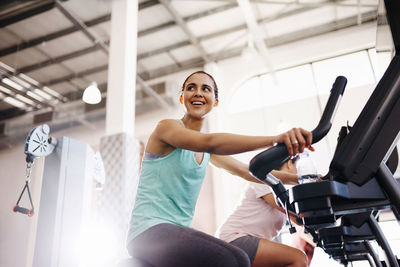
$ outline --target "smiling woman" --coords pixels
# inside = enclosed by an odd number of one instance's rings
[[[276,143],[285,143],[291,156],[301,152],[307,147],[311,148],[311,133],[300,128],[296,128],[276,136],[249,136],[224,133],[213,133],[209,134],[201,132],[205,118],[218,103],[218,89],[214,78],[209,74],[201,71],[190,74],[183,84],[180,99],[185,111],[184,116],[180,119],[167,119],[160,121],[148,140],[143,159],[139,185],[128,234],[128,250],[131,255],[148,266],[172,267],[189,266],[195,267],[206,266],[249,267],[250,263],[248,255],[240,248],[209,235],[195,230],[189,227],[191,223],[200,189],[205,176],[207,166],[210,161],[216,166],[225,169],[229,172],[249,181],[258,182],[248,171],[248,165],[238,161],[231,157],[223,156],[265,148]]]

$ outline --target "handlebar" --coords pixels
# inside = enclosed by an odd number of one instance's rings
[[[266,178],[268,173],[274,169],[276,169],[283,165],[290,157],[285,144],[281,143],[258,154],[250,161],[249,168],[250,171],[255,177],[271,186]],[[316,128],[312,132],[312,142],[313,144],[321,140],[329,131],[332,125],[332,121],[339,102],[344,92],[347,80],[344,76],[338,76],[335,81],[330,92],[330,95],[320,120]]]

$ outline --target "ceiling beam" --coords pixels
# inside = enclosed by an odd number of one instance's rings
[[[53,79],[42,83],[44,86],[48,86],[49,87],[56,84],[63,82],[69,81],[77,78],[81,78],[88,75],[103,71],[108,69],[108,64],[100,66],[94,68],[88,69],[84,71],[78,73],[74,73],[58,78]]]
[[[357,2],[357,4],[347,3],[341,3],[338,1],[333,0],[329,1],[315,2],[303,2],[296,0],[289,2],[277,0],[250,0],[251,3],[264,4],[268,4],[283,5],[292,4],[304,6],[320,6],[318,7],[329,5],[334,5],[348,7],[355,7],[359,6],[366,7],[377,7],[377,5],[371,4],[360,3],[360,6]],[[215,2],[223,2],[232,3],[238,1],[236,0],[198,0],[196,1]],[[188,1],[186,0],[173,0],[176,1]]]
[[[265,39],[266,44],[271,48],[277,46],[294,42],[324,34],[334,31],[356,26],[358,25],[358,15],[351,17],[309,28],[292,33],[283,34],[283,35]],[[174,64],[157,69],[148,71],[144,73],[139,73],[142,77],[146,77],[146,81],[157,78],[177,72],[188,70],[192,68],[202,68],[205,63],[201,56],[187,61],[182,62],[180,67]],[[209,55],[210,59],[217,62],[226,59],[238,56],[240,55],[244,47],[237,47],[226,51]],[[376,12],[371,11],[362,14],[362,22],[364,23],[376,21]]]
[[[16,70],[15,71],[14,73],[9,73],[16,75],[20,73],[26,73],[40,69],[51,65],[60,63],[64,61],[78,57],[98,50],[101,48],[97,45],[96,45],[76,51],[57,57],[48,59],[38,63],[26,66]]]
[[[307,29],[292,33],[284,34],[280,36],[264,39],[268,47],[272,47],[296,41],[314,36],[332,31],[341,29],[357,25],[357,16],[347,18]],[[43,85],[48,86],[78,78],[101,71],[107,70],[107,65],[96,67],[82,72],[65,76],[42,83]],[[185,46],[190,44],[190,42],[186,41],[168,47],[155,50],[138,55],[138,59],[141,59],[161,53],[167,52],[173,49]],[[225,30],[215,34],[215,33],[201,37],[200,41],[206,40],[224,34],[242,29],[246,29],[246,24],[240,26]],[[371,11],[362,14],[362,21],[364,23],[376,20],[376,12]],[[204,65],[205,63],[202,58],[197,58],[187,63],[182,63],[183,66],[199,66],[199,62]],[[140,74],[144,80],[155,78],[155,75],[146,75],[146,73],[140,73]],[[212,60],[220,60],[226,58],[225,53],[221,53],[219,58],[212,56]],[[165,68],[170,69],[172,70],[166,74],[173,73],[177,66],[174,64]],[[232,57],[238,55],[236,52],[227,57]],[[261,21],[268,20],[269,19],[264,19]],[[242,46],[240,49],[239,54],[242,49]]]
[[[255,17],[249,0],[237,0],[238,4],[240,7],[245,20],[249,31],[251,36],[248,41],[250,42],[254,42],[256,48],[258,52],[263,59],[263,61],[268,71],[273,71],[274,68],[271,62],[269,53],[268,49],[264,40],[265,38],[263,33],[259,27],[258,23]],[[273,78],[275,79],[275,75]]]
[[[78,56],[84,55],[86,52],[89,53],[99,48],[100,47],[94,46],[93,47],[80,50],[51,59],[46,60],[41,62],[24,67],[16,71],[18,73],[22,73],[36,70],[50,65],[59,63],[65,60],[71,59]],[[180,48],[191,44],[191,41],[183,41],[178,43],[165,47],[150,51],[138,54],[137,59],[139,60],[156,55],[163,53],[168,52],[174,49]],[[203,41],[209,39],[222,35],[237,31],[242,30],[247,28],[246,23],[241,25],[237,26],[213,33],[199,37],[199,41]],[[280,19],[296,14],[314,9],[315,7],[312,8],[308,7],[306,8],[301,8],[282,13],[279,17]],[[277,17],[269,17],[258,20],[257,23],[264,23],[275,20]],[[215,14],[217,11],[217,9],[207,11],[203,12],[203,15],[210,14]],[[228,10],[228,6],[224,6],[224,10]],[[187,21],[191,21],[191,18],[187,17]],[[108,45],[109,41],[104,42]],[[151,28],[154,29],[158,27],[158,26]],[[238,6],[235,4],[231,6]],[[218,11],[222,11],[219,8]],[[167,25],[168,23],[164,24]]]
[[[12,7],[12,3],[6,3],[0,5],[1,9],[6,9],[0,13],[0,28],[1,28],[25,19],[39,14],[48,11],[54,7],[54,0],[41,0],[37,1],[14,1],[14,8]]]
[[[75,25],[80,28],[83,32],[94,44],[98,46],[107,54],[109,54],[109,49],[107,44],[100,38],[96,36],[96,34],[89,30],[87,26],[77,18],[69,11],[57,0],[56,1],[56,5],[59,10]],[[139,75],[136,75],[136,79],[143,87],[146,91],[148,93],[154,97],[162,106],[168,109],[169,109],[169,105],[168,104],[163,98],[159,97],[157,93],[148,85],[146,83]],[[75,77],[76,77],[75,74],[71,74]],[[86,74],[82,76],[81,77],[88,75]],[[102,68],[105,66],[99,66]],[[108,69],[108,66],[105,67]]]
[[[170,3],[169,1],[165,0],[159,0],[164,6],[170,14],[171,14],[177,25],[179,25],[181,29],[182,29],[189,39],[192,44],[193,45],[197,48],[205,62],[209,62],[209,59],[206,52],[195,35],[194,35],[188,27],[185,21]]]
[[[0,50],[0,57],[6,56],[13,53],[41,44],[41,43],[50,41],[64,36],[81,30],[77,26],[72,26],[62,30],[48,34],[48,35],[21,42],[16,45],[9,46]],[[83,22],[87,27],[91,27],[111,20],[111,14],[107,14],[102,16],[101,16],[91,20]],[[158,0],[148,0],[150,1],[143,2],[139,4],[139,10],[153,6],[159,4]]]
[[[107,45],[94,33],[87,27],[85,23],[81,21],[68,10],[63,6],[59,0],[55,0],[55,4],[59,11],[69,20],[79,29],[83,32],[85,36],[89,38],[94,44],[98,46],[104,51],[108,54],[109,50]]]
[[[186,23],[198,19],[208,16],[223,12],[233,8],[237,7],[237,3],[232,3],[226,5],[207,10],[188,16],[182,18]],[[138,32],[138,37],[142,37],[144,36],[158,31],[167,29],[177,25],[175,21],[170,21],[163,24],[152,27]]]

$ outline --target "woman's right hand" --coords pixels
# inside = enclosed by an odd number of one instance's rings
[[[314,152],[314,148],[310,145],[312,145],[312,134],[311,132],[301,128],[294,128],[292,129],[279,135],[275,136],[274,143],[284,143],[286,146],[291,157],[299,153],[302,153],[304,150],[306,148]]]

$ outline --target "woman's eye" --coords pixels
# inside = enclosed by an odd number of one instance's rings
[[[203,90],[208,91],[210,91],[210,88],[206,87],[204,87]]]

